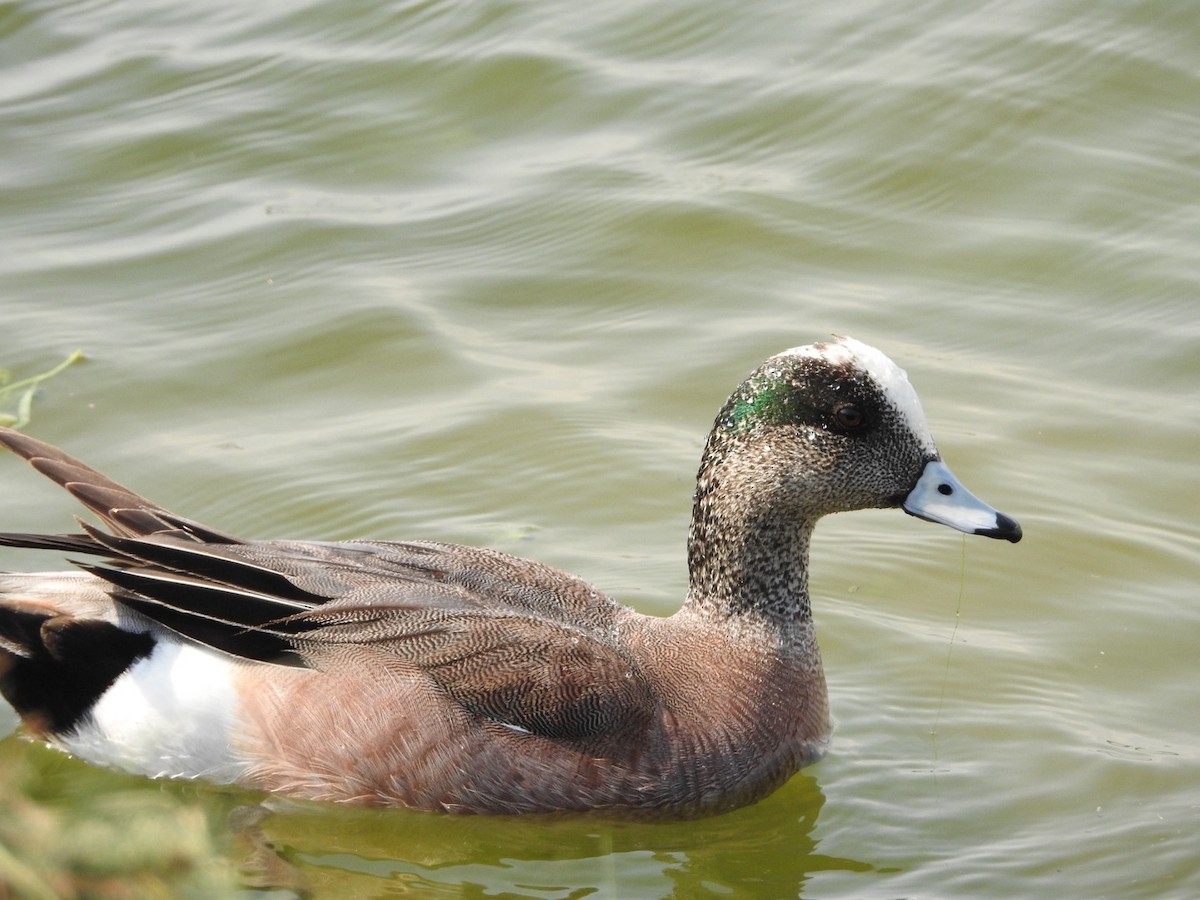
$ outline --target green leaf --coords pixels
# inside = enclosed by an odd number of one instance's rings
[[[9,383],[10,376],[7,370],[0,370],[0,401],[5,401],[18,393],[16,416],[0,412],[0,424],[20,429],[27,425],[32,415],[32,405],[37,386],[42,382],[59,374],[72,365],[86,358],[81,351],[76,350],[55,367],[43,373],[18,381]]]

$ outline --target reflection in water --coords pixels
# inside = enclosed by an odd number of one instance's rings
[[[231,819],[246,854],[241,863],[251,885],[261,889],[317,890],[340,896],[364,896],[402,884],[413,890],[487,896],[512,893],[538,897],[739,895],[751,890],[758,896],[800,896],[811,873],[819,871],[869,871],[868,863],[820,855],[812,832],[825,799],[815,780],[802,774],[766,801],[713,818],[680,822],[623,821],[576,815],[531,816],[518,818],[445,816],[401,810],[369,810],[273,800],[236,810]]]

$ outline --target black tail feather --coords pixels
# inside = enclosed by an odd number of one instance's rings
[[[0,545],[13,547],[92,555],[98,555],[106,552],[104,547],[87,534],[62,534],[56,535],[46,534],[0,533]]]
[[[113,559],[182,574],[277,600],[280,605],[294,604],[299,608],[310,608],[329,599],[299,587],[284,574],[223,551],[220,547],[213,547],[189,541],[157,536],[153,539],[128,538],[107,534],[85,523],[80,523],[97,550],[91,551],[95,555],[107,555]],[[263,621],[283,615],[276,609],[273,615],[267,615]]]
[[[151,634],[126,631],[109,622],[95,619],[79,619],[11,606],[0,606],[0,692],[18,712],[29,729],[38,734],[64,733],[74,728],[116,679],[138,660],[150,654],[156,643]]]

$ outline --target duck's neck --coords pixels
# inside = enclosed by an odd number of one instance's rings
[[[782,515],[771,505],[769,496],[732,483],[722,484],[718,473],[702,471],[697,490],[688,542],[690,584],[685,609],[712,620],[738,619],[770,627],[782,637],[811,630],[807,569],[812,522]]]

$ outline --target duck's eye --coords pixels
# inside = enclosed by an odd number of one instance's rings
[[[837,425],[846,429],[857,429],[865,423],[865,416],[859,407],[852,403],[844,403],[836,406],[832,414]]]

